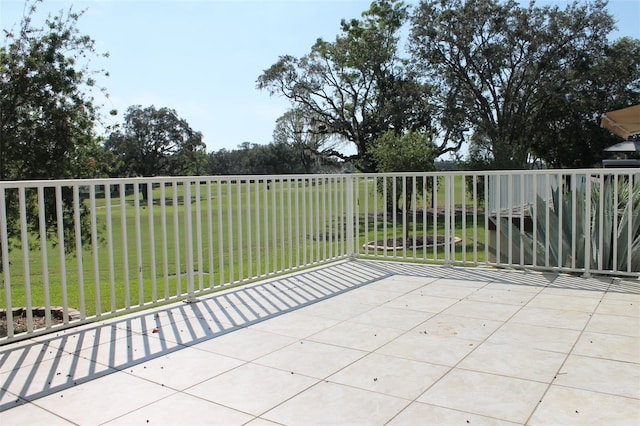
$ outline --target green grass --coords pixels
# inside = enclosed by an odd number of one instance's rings
[[[50,241],[43,250],[35,243],[26,253],[18,247],[10,252],[10,291],[13,306],[24,306],[26,302],[26,285],[30,289],[32,306],[45,305],[45,280],[48,284],[50,305],[63,305],[62,280],[65,275],[68,306],[85,311],[87,316],[171,298],[187,292],[187,241],[186,237],[187,213],[184,203],[186,188],[179,185],[174,187],[152,189],[153,201],[142,206],[138,217],[132,207],[136,201],[144,205],[141,195],[129,194],[124,197],[99,197],[95,199],[94,217],[99,236],[98,244],[84,246],[79,256],[66,253],[60,263],[60,248]],[[190,186],[192,239],[195,290],[204,290],[232,282],[240,282],[257,276],[291,269],[302,263],[308,264],[343,254],[346,246],[338,241],[345,232],[345,216],[330,213],[332,206],[344,204],[345,192],[336,181],[322,178],[310,185],[271,182],[269,191],[264,191],[265,182],[212,184],[209,193],[204,185],[198,193],[194,184]],[[383,238],[385,225],[381,218],[376,224],[370,216],[365,220],[364,207],[383,215],[384,200],[371,180],[367,185],[360,179],[357,191],[358,205],[354,208],[359,220],[357,252],[365,242]],[[473,221],[468,215],[465,233],[467,246],[456,246],[455,259],[471,261],[473,252]],[[426,229],[418,222],[415,227],[411,213],[406,223],[411,235],[433,234],[433,216],[427,218]],[[456,179],[453,189],[456,205],[471,204],[464,191],[461,179]],[[396,231],[392,234],[393,218],[389,215],[386,222],[388,239],[403,236],[402,219],[396,219]],[[425,253],[420,248],[407,250],[407,256],[428,260],[434,256],[431,247]],[[444,208],[444,188],[438,186],[437,207]],[[484,241],[484,219],[479,217],[478,241]],[[462,222],[459,217],[455,224],[456,235],[463,236]],[[437,234],[444,235],[444,220],[439,216]],[[415,197],[418,207],[425,204],[422,192]],[[478,261],[484,261],[483,246],[478,248]],[[0,293],[0,305],[5,303],[4,287]],[[23,256],[28,256],[28,271],[23,262]],[[107,237],[107,228],[111,229],[111,245]],[[121,214],[121,204],[125,205],[125,218]],[[247,200],[252,204],[250,210],[245,209]],[[290,227],[294,237],[287,236]],[[43,257],[49,266],[45,271]],[[83,201],[90,207],[90,199]],[[166,239],[166,254],[163,249]]]

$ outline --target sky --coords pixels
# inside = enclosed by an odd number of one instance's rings
[[[256,79],[283,55],[304,56],[317,39],[334,40],[340,29],[340,19],[359,18],[361,13],[369,7],[370,0],[54,0],[44,0],[38,7],[38,14],[34,24],[42,23],[48,13],[56,14],[61,10],[86,11],[78,23],[79,30],[95,40],[97,52],[108,52],[110,57],[93,59],[91,68],[108,70],[110,77],[98,79],[98,84],[106,88],[110,98],[99,98],[107,124],[122,123],[127,108],[132,105],[170,107],[195,130],[202,132],[208,152],[235,149],[244,142],[267,144],[271,142],[276,119],[291,107],[287,100],[256,89]],[[608,8],[619,26],[612,38],[627,36],[640,38],[640,0],[610,0]],[[9,30],[19,22],[24,12],[24,0],[0,0],[0,28]],[[107,114],[112,109],[118,110],[118,116],[112,117]],[[553,2],[538,0],[537,5]],[[560,7],[566,0],[555,1]]]

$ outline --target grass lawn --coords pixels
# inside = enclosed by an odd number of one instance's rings
[[[91,211],[92,224],[98,231],[98,237],[80,250],[67,253],[52,241],[41,247],[35,243],[25,251],[18,247],[10,252],[11,306],[25,306],[29,287],[32,306],[43,306],[48,297],[51,305],[63,305],[65,291],[68,306],[82,311],[88,316],[169,299],[187,292],[187,273],[193,273],[195,290],[213,289],[228,283],[237,283],[344,255],[347,248],[344,242],[346,191],[340,178],[322,177],[307,181],[267,181],[224,183],[185,187],[181,185],[152,188],[152,201],[146,202],[140,194],[131,193],[122,198],[117,195],[83,199]],[[445,220],[437,214],[444,209],[444,185],[439,184],[436,194],[436,224],[434,229],[433,208],[423,209],[431,200],[431,193],[416,191],[416,221],[412,210],[403,221],[402,213],[394,217],[384,209],[384,194],[379,193],[373,180],[358,179],[357,204],[353,209],[359,224],[354,236],[357,240],[356,250],[362,252],[365,242],[404,236],[403,224],[409,229],[409,235],[444,235]],[[456,236],[463,237],[466,244],[456,246],[455,259],[474,261],[474,231],[472,216],[458,215],[452,226]],[[419,248],[395,252],[399,256],[427,260],[442,259],[442,249]],[[458,209],[474,205],[464,190],[462,179],[456,179],[451,189]],[[475,241],[485,241],[484,218],[479,215]],[[484,261],[484,245],[475,254],[478,262]],[[188,271],[188,256],[193,252],[193,271]],[[192,251],[187,250],[189,226],[192,231],[190,240]],[[5,304],[5,289],[0,292],[0,303]],[[185,196],[193,201],[189,207],[184,205]],[[139,211],[132,207],[141,205]]]

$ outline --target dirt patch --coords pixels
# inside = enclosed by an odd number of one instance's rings
[[[414,240],[413,236],[408,238],[399,238],[373,241],[364,245],[369,249],[390,250],[396,249],[396,250],[405,248],[410,249],[414,249]],[[433,236],[415,236],[415,248],[433,247],[433,245],[440,246],[444,245],[446,241],[444,236],[439,235],[434,238]],[[452,242],[456,244],[460,242],[460,238],[454,237]]]
[[[12,311],[13,326],[14,334],[22,333],[28,331],[27,320],[27,314],[28,310],[25,308],[14,308]],[[32,309],[33,321],[33,326],[34,330],[46,327],[46,309],[39,307]],[[62,307],[51,307],[51,324],[54,325],[64,323],[64,311]],[[8,329],[7,314],[5,308],[0,311],[0,337],[6,337]],[[69,320],[73,320],[80,319],[80,313],[73,309],[68,309]]]

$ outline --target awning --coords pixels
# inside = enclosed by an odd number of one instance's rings
[[[605,113],[602,116],[601,123],[601,127],[605,128],[626,140],[635,135],[640,134],[640,104],[637,105],[618,110]]]
[[[609,147],[605,149],[605,151],[614,152],[640,152],[640,140],[628,140],[616,144]]]

